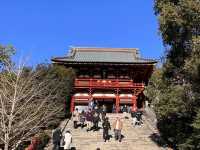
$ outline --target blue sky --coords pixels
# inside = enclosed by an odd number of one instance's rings
[[[17,49],[17,53],[14,59],[17,60],[20,56],[28,57],[29,65],[35,65],[42,62],[49,61],[51,57],[58,56],[63,56],[67,54],[70,46],[107,47],[130,47],[139,48],[143,57],[158,59],[163,53],[164,49],[162,44],[162,40],[158,33],[158,23],[153,11],[153,0],[75,0],[16,0],[2,0],[1,3],[0,16],[1,20],[0,27],[0,44],[6,45],[8,44],[12,45]]]

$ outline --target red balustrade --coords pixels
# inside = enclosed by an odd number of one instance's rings
[[[119,79],[75,79],[75,87],[79,88],[83,87],[84,88],[91,87],[96,88],[100,87],[99,88],[103,87],[101,88],[135,88],[144,87],[144,83],[134,83],[133,80]]]

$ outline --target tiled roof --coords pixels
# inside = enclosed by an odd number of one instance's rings
[[[135,48],[93,48],[81,47],[77,47],[75,48],[71,48],[71,53],[66,57],[57,57],[52,59],[53,62],[71,62],[71,63],[75,62],[79,62],[79,63],[84,62],[93,63],[91,62],[100,63],[106,62],[109,63],[156,63],[156,61],[155,60],[145,59],[141,58],[139,54],[139,50]]]

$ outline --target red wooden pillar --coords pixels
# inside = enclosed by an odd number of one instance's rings
[[[116,113],[118,113],[120,109],[120,102],[119,93],[119,89],[117,89],[116,92]]]
[[[74,101],[75,99],[73,95],[71,98],[70,111],[71,112],[75,111],[74,110]]]
[[[89,95],[88,104],[93,100],[92,93],[92,79],[90,77],[89,82]]]
[[[118,113],[120,108],[119,103],[120,105],[120,99],[118,93],[116,96],[116,113]]]
[[[89,91],[89,95],[88,104],[93,100],[92,93],[91,82],[90,84]],[[91,80],[91,79],[90,78],[90,80]]]
[[[134,113],[137,109],[137,96],[133,95],[132,100],[132,110]]]

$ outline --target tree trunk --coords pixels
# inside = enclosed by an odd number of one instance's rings
[[[9,140],[8,133],[5,133],[5,139],[4,150],[10,150],[8,149],[9,147]]]
[[[4,147],[5,145],[4,150],[8,150],[8,148],[9,144],[7,143],[5,143]]]

